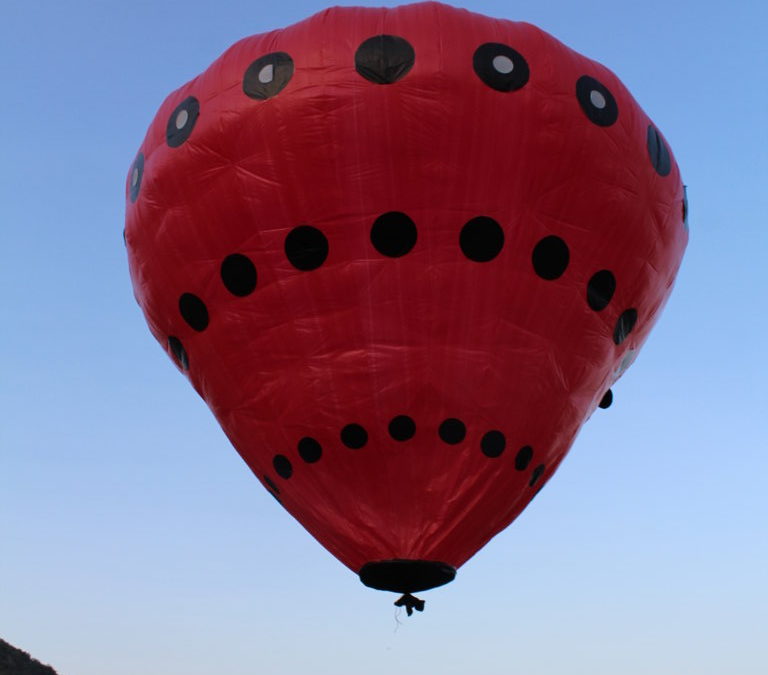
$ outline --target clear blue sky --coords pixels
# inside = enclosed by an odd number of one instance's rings
[[[0,636],[51,663],[64,675],[177,675],[463,673],[542,675],[708,675],[764,673],[768,596],[768,365],[768,275],[767,10],[760,0],[726,2],[468,1],[462,5],[486,14],[534,23],[614,70],[669,139],[689,187],[691,239],[674,294],[637,363],[615,388],[615,404],[589,421],[557,475],[520,519],[462,568],[455,583],[425,594],[428,610],[396,627],[391,595],[370,591],[307,535],[260,486],[229,444],[206,407],[152,339],[132,295],[122,240],[124,175],[164,95],[200,72],[236,39],[298,21],[324,7],[320,1],[115,2],[9,0],[0,23],[0,158],[0,308]]]

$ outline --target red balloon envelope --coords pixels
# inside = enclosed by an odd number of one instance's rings
[[[498,20],[432,2],[393,8],[331,8],[286,29],[246,38],[225,52],[208,70],[169,96],[162,105],[127,176],[126,241],[134,289],[151,331],[213,411],[229,438],[260,481],[317,540],[372,587],[409,593],[446,583],[469,557],[515,519],[556,470],[581,426],[599,404],[609,404],[609,388],[635,358],[670,292],[687,240],[685,190],[667,142],[615,75],[530,24]]]

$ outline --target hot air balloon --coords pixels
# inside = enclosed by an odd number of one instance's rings
[[[636,357],[668,297],[687,242],[686,199],[677,164],[664,137],[614,74],[532,25],[487,17],[431,1],[394,8],[330,8],[287,28],[246,38],[228,49],[209,69],[168,96],[151,124],[127,175],[125,240],[134,292],[152,333],[203,399],[258,480],[322,545],[371,587],[400,593],[408,613],[424,605],[411,594],[450,582],[461,565],[517,517],[558,468],[581,426],[597,407],[610,404],[610,388]]]

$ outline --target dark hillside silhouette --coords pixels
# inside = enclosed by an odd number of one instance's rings
[[[51,667],[43,664],[33,658],[27,653],[14,647],[0,638],[0,675],[58,675],[56,671]]]

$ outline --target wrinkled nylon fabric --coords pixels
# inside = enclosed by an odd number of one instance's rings
[[[645,341],[671,290],[688,237],[682,214],[683,189],[677,165],[658,130],[613,73],[529,24],[493,19],[433,2],[393,8],[331,8],[287,28],[243,39],[222,55],[208,70],[170,95],[157,112],[126,180],[126,241],[133,289],[152,333],[210,407],[235,448],[258,478],[324,547],[355,572],[369,561],[397,559],[435,560],[458,567],[517,517],[562,461],[578,431]],[[377,217],[393,212],[405,214],[416,227],[416,242],[398,258],[378,252],[370,236]],[[286,238],[299,226],[310,226],[323,234],[328,247],[319,266],[300,270],[286,254]],[[366,40],[383,34],[403,39],[379,61],[388,69],[379,80],[356,69],[356,53]],[[496,221],[504,237],[481,228],[469,244],[496,247],[490,260],[474,260],[462,249],[464,224],[480,217]],[[533,251],[548,236],[563,240],[557,254],[542,277],[533,264]],[[605,269],[616,279],[608,303],[602,295],[588,303],[589,280]],[[368,442],[354,450],[341,442],[341,431],[351,423],[364,428]],[[440,435],[441,423],[459,419],[467,431],[449,444]],[[494,63],[475,63],[496,53],[486,44],[507,46]],[[188,298],[182,315],[179,299],[186,293],[201,300],[207,315]],[[398,415],[413,420],[395,424],[404,440],[394,439],[389,426]],[[375,74],[377,59],[363,53],[357,60]],[[630,309],[637,314],[630,331],[620,317]],[[316,245],[302,260],[321,260]]]

